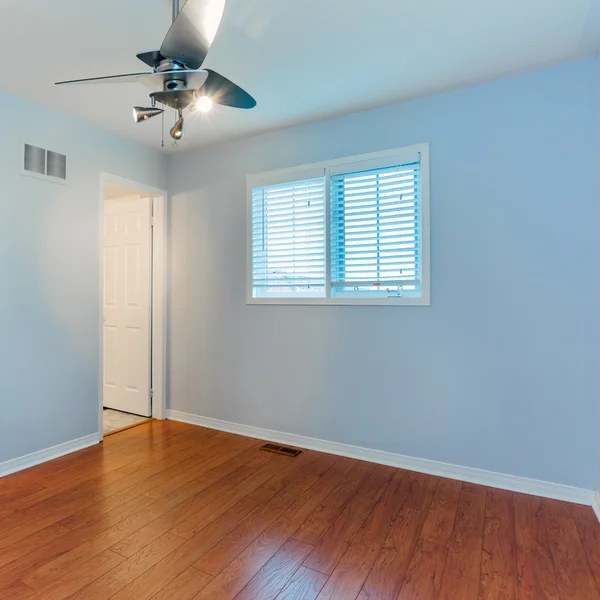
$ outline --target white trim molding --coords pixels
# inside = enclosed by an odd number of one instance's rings
[[[488,471],[481,469],[461,466],[355,446],[266,429],[194,415],[177,411],[167,410],[168,419],[255,438],[343,456],[404,469],[497,488],[585,505],[593,506],[600,520],[600,494],[591,490],[566,485]]]
[[[83,449],[94,445],[98,443],[102,440],[102,436],[98,433],[94,433],[89,435],[67,442],[14,459],[0,463],[0,477],[8,475],[37,465],[54,459]]]
[[[98,432],[102,437],[103,427],[103,301],[104,287],[104,211],[105,197],[104,192],[106,184],[114,184],[130,189],[134,193],[146,194],[152,198],[152,288],[151,309],[152,313],[151,376],[150,388],[152,392],[152,417],[161,420],[166,418],[166,409],[167,351],[166,347],[167,307],[167,211],[168,191],[106,173],[101,171],[99,182],[99,221],[100,225],[98,254],[99,258],[99,298],[98,325],[99,329],[98,396]]]
[[[600,521],[600,491],[596,490],[594,493],[593,504],[592,502],[592,507],[599,521]]]
[[[246,305],[313,305],[430,306],[430,171],[429,142],[410,146],[307,164],[279,170],[246,175]],[[347,285],[332,283],[331,264],[332,241],[330,217],[332,203],[330,185],[330,176],[413,164],[420,163],[420,199],[413,202],[419,205],[420,219],[415,220],[415,226],[419,231],[417,246],[421,273],[417,276],[421,283],[421,293],[405,291],[403,296],[385,295],[381,292],[341,292],[346,287],[352,287],[352,282]],[[271,292],[254,296],[253,280],[254,243],[253,236],[253,190],[280,184],[287,184],[316,179],[323,180],[323,220],[319,219],[317,213],[313,215],[319,222],[310,225],[316,237],[318,231],[323,231],[324,278],[323,291],[297,292],[291,297]],[[365,283],[369,284],[374,280],[368,279]],[[333,292],[337,287],[338,293]]]

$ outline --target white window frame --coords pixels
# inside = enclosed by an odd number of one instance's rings
[[[247,175],[247,230],[246,303],[251,305],[341,305],[400,306],[430,306],[430,185],[429,144],[425,143],[407,147],[360,155],[256,174]],[[412,162],[420,156],[421,166],[422,264],[422,292],[420,297],[343,298],[331,296],[331,269],[330,208],[331,203],[330,172],[348,172],[395,166]],[[324,176],[325,178],[325,243],[326,297],[292,297],[286,298],[264,297],[253,297],[252,274],[252,194],[253,188]]]

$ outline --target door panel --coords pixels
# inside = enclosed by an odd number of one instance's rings
[[[151,416],[150,385],[151,341],[151,228],[150,224],[151,198],[129,197],[107,200],[105,205],[104,248],[104,371],[103,376],[104,406],[145,416]]]
[[[105,323],[104,328],[104,386],[116,387],[118,382],[117,367],[117,363],[116,359],[118,354],[117,351],[118,347],[117,342],[118,332],[117,327],[111,326],[107,326]]]

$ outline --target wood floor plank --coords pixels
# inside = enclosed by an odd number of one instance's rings
[[[486,490],[482,487],[464,483],[460,495],[453,531],[451,537],[438,600],[445,600],[477,600],[479,593],[481,560],[486,500]]]
[[[135,521],[134,517],[144,510],[149,509],[149,513],[155,510],[157,506],[161,506],[161,504],[143,495],[135,498],[126,503],[96,517],[76,529],[70,531],[80,532],[87,540],[98,535],[114,526],[118,526],[122,523],[128,523],[131,517],[131,523]]]
[[[489,488],[486,494],[486,512],[484,526],[479,594],[480,600],[517,600],[516,542],[515,531],[513,492]]]
[[[440,480],[438,477],[422,473],[418,473],[412,483],[410,492],[406,500],[406,505],[407,507],[419,510],[428,510],[430,506]]]
[[[6,502],[0,503],[0,522],[15,515],[20,514],[27,509],[37,511],[37,508],[31,508],[50,500],[59,494],[76,489],[85,490],[90,493],[95,492],[103,496],[102,488],[107,485],[122,478],[126,477],[126,475],[117,471],[97,475],[95,471],[92,469],[86,473],[82,474],[79,478],[64,482],[60,485],[47,487],[21,500],[13,500]]]
[[[514,494],[514,503],[519,600],[554,600],[559,598],[558,590],[549,542],[543,517],[540,498],[523,494]]]
[[[588,562],[587,557],[579,536],[575,522],[572,518],[550,516],[544,518],[546,524],[552,557],[555,567],[556,579],[561,600],[600,600],[600,596]]]
[[[591,572],[596,582],[597,587],[600,591],[600,524],[594,515],[594,519],[585,518],[582,520],[577,520],[576,524],[580,538],[582,544],[586,553]]]
[[[152,458],[160,456],[165,458],[195,446],[202,447],[208,440],[209,444],[217,437],[216,432],[206,432],[192,428],[167,436],[162,436],[133,444],[129,444],[123,448],[111,448],[107,446],[103,454],[104,460],[110,459],[112,466],[118,461],[120,470],[126,473],[131,474],[149,464]]]
[[[252,440],[232,439],[221,434],[208,437],[193,438],[187,433],[182,436],[183,440],[170,447],[168,452],[160,454],[165,457],[159,460],[155,458],[138,461],[119,469],[119,472],[123,472],[131,476],[129,482],[139,484],[143,482],[147,486],[146,480],[151,476],[155,478],[167,468],[170,470],[174,465],[180,465],[184,460],[191,464],[191,457],[197,457],[194,466],[200,466],[223,451],[233,450],[237,447],[241,449],[252,445]],[[112,490],[108,490],[108,495],[121,489],[127,482],[121,482],[117,485],[114,485]],[[153,487],[148,485],[144,492],[149,492]],[[161,485],[160,481],[154,485]]]
[[[413,479],[412,474],[406,471],[392,470],[392,479],[363,525],[349,545],[347,550],[335,568],[319,597],[320,600],[343,600],[347,598],[355,598],[359,593],[387,537],[391,527],[405,501]]]
[[[4,548],[17,542],[24,538],[60,521],[73,513],[102,500],[102,496],[94,492],[88,493],[84,490],[73,490],[72,492],[43,504],[37,508],[31,507],[22,513],[6,518],[6,523],[0,523],[0,531],[4,532],[0,539],[0,548]]]
[[[121,509],[141,496],[135,489],[128,489],[127,491],[108,497],[101,497],[99,501],[78,511],[72,513],[68,516],[60,521],[61,525],[71,530],[78,529],[85,526],[91,522],[112,511]]]
[[[23,484],[12,487],[8,487],[4,489],[0,489],[0,503],[3,504],[10,501],[17,500],[22,500],[27,497],[46,489],[44,485],[36,482],[26,482]]]
[[[423,474],[413,474],[405,502],[396,518],[388,535],[359,594],[359,600],[396,600],[403,584],[406,572],[431,504],[436,489],[440,478]]]
[[[257,457],[252,454],[241,453],[236,457],[214,469],[201,478],[198,486],[190,486],[191,489],[198,489],[197,493],[183,502],[178,501],[182,498],[178,496],[171,501],[162,500],[168,504],[176,503],[171,509],[130,535],[119,540],[111,549],[127,557],[131,556],[166,532],[172,529],[185,519],[196,514],[204,508],[232,490],[255,472],[257,465],[247,466]]]
[[[191,600],[212,580],[212,576],[198,570],[193,567],[189,567],[179,576],[166,585],[163,589],[151,598],[151,600]]]
[[[128,600],[132,598],[139,600],[146,600],[150,598],[162,588],[155,588],[155,582],[162,582],[163,585],[173,580],[196,561],[222,537],[222,532],[227,520],[225,519],[221,522],[215,521],[197,534],[174,552],[150,569],[143,580],[134,582],[122,590],[113,600]],[[229,511],[229,517],[235,517],[235,507]],[[319,458],[316,463],[321,462]],[[148,581],[152,582],[151,586]]]
[[[200,510],[196,512],[177,524],[171,531],[176,534],[187,539],[193,537],[196,533],[252,492],[264,484],[285,467],[289,466],[289,462],[286,457],[267,453],[263,453],[246,466],[252,470],[242,483],[234,483],[230,489],[226,488],[214,499]]]
[[[262,443],[255,440],[241,438],[243,441],[232,441],[228,446],[227,450],[217,452],[207,461],[203,462],[201,469],[196,478],[181,487],[172,489],[167,495],[163,497],[166,502],[173,505],[177,505],[204,490],[227,474],[231,473],[254,457]]]
[[[373,464],[361,462],[355,465],[345,478],[306,521],[294,534],[293,538],[311,545],[316,545],[324,534],[335,521],[356,493],[362,483],[370,474],[374,468]]]
[[[401,597],[412,598],[436,598],[439,592],[450,539],[457,510],[462,484],[456,481],[441,479],[438,485],[405,577],[405,582],[401,589]]]
[[[427,515],[429,506],[419,510],[410,507],[405,504],[394,522],[390,533],[378,555],[360,591],[359,600],[396,600],[403,584],[406,572]]]
[[[183,431],[191,429],[191,426],[181,427],[181,424],[153,421],[141,428],[119,434],[119,438],[125,441],[118,443],[109,438],[101,444],[89,447],[76,453],[77,460],[73,460],[73,455],[67,455],[31,468],[14,476],[22,475],[31,481],[44,481],[52,488],[63,485],[66,474],[74,479],[74,474],[96,466],[111,454],[118,453],[125,455],[123,450],[127,450],[127,456],[133,448],[130,444],[132,439],[148,438],[143,445],[139,445],[135,450],[143,448],[151,449],[153,444],[150,438],[156,438],[156,443],[164,443],[174,435],[178,435]]]
[[[105,497],[111,497],[115,495],[133,490],[140,494],[149,492],[154,487],[162,484],[164,482],[160,478],[165,476],[172,471],[180,472],[181,469],[197,467],[202,463],[202,454],[189,449],[185,449],[162,459],[140,468],[135,472],[131,474],[124,473],[125,477],[103,487],[100,491]],[[119,468],[118,472],[123,472]]]
[[[305,567],[330,575],[346,551],[354,536],[360,529],[385,490],[389,485],[394,473],[394,468],[378,465],[373,470],[369,478],[365,480],[360,489],[347,505],[308,557],[304,563]],[[358,585],[357,593],[361,589]]]
[[[587,506],[548,498],[541,498],[543,516],[548,516],[570,518],[577,520],[589,520],[598,521],[591,506]]]
[[[36,589],[47,586],[66,572],[72,570],[101,552],[117,544],[137,532],[142,530],[149,524],[155,522],[163,523],[165,516],[174,512],[180,514],[176,507],[181,506],[181,511],[185,516],[185,506],[177,504],[184,495],[178,495],[170,502],[165,500],[155,501],[149,498],[143,500],[150,504],[107,528],[106,516],[102,516],[102,523],[97,528],[94,523],[72,532],[81,536],[82,541],[78,542],[69,552],[62,553],[53,560],[47,561],[24,577],[25,582]],[[238,467],[253,458],[244,454],[240,454],[231,459],[224,465],[220,465],[206,473],[201,486],[196,487],[190,486],[191,491],[202,487],[209,488]],[[160,531],[144,544],[142,548],[153,542],[171,528],[163,524]],[[188,510],[194,510],[196,497],[192,496]],[[130,554],[127,558],[136,554],[138,550]]]
[[[0,581],[5,582],[11,582],[17,579],[27,580],[26,583],[32,587],[28,582],[31,573],[69,552],[70,548],[76,547],[84,541],[87,536],[86,532],[82,530],[77,530],[66,535],[55,538],[50,542],[36,548],[22,557],[7,564],[0,568]]]
[[[23,474],[30,481],[44,481],[46,488],[26,498],[26,502],[16,506],[20,509],[36,504],[71,488],[96,481],[111,481],[125,477],[124,473],[96,468],[110,453],[107,442],[77,452],[75,461],[73,455],[67,455],[7,477],[2,480],[7,482]],[[0,518],[15,511],[15,504],[11,501],[0,506]],[[162,431],[161,439],[168,435]],[[143,428],[149,430],[150,424]]]
[[[1,567],[25,556],[37,548],[43,546],[69,534],[70,530],[57,523],[55,523],[28,536],[5,548],[0,551],[0,567]]]
[[[113,597],[122,589],[184,543],[184,539],[170,533],[167,533],[132,557],[127,559],[72,596],[71,600],[107,600]]]
[[[331,468],[341,477],[352,465],[354,461],[344,460],[338,460],[336,466],[336,458],[329,455],[320,458],[298,474],[294,481],[286,481],[287,485],[281,487],[280,491],[263,500],[261,504],[254,506],[256,498],[250,499],[254,509],[247,517],[242,520],[237,527],[233,528],[208,550],[195,564],[197,568],[216,576],[245,548],[255,539],[271,524],[303,493],[308,489]],[[226,524],[222,522],[221,529],[231,529]],[[243,512],[247,511],[242,507]]]
[[[110,551],[106,550],[85,563],[77,570],[68,572],[63,576],[39,591],[33,596],[32,600],[65,600],[123,562],[125,558]]]
[[[128,464],[132,465],[139,459],[141,450],[146,450],[147,457],[154,456],[157,451],[171,450],[175,451],[181,448],[182,441],[193,439],[202,440],[209,438],[214,439],[219,436],[220,432],[199,431],[193,427],[165,432],[155,432],[149,436],[143,434],[147,429],[147,424],[142,427],[120,433],[117,439],[113,436],[104,439],[102,451],[103,457],[127,457],[129,462],[124,464],[123,469]],[[129,431],[130,439],[126,438]]]
[[[92,511],[88,513],[76,525],[71,527],[71,531],[82,530],[91,536],[96,535],[128,517],[146,508],[155,504],[154,500],[144,495],[133,496],[129,501],[119,504],[108,510],[98,510],[99,514],[95,517]],[[66,522],[61,520],[61,524]]]
[[[239,444],[239,440],[223,440],[220,438],[216,440],[211,440],[213,444],[203,449],[197,456],[196,462],[194,466],[178,474],[170,472],[167,477],[156,478],[144,487],[148,488],[143,492],[150,497],[156,499],[163,498],[174,491],[197,479],[206,472],[206,465],[211,463],[216,455],[221,454],[230,454],[232,449],[238,449],[238,453],[257,445],[248,443]]]
[[[197,596],[197,600],[217,599],[221,600],[232,600],[259,570],[263,567],[307,518],[337,486],[339,481],[333,472],[328,471],[323,477],[303,494],[272,524],[237,557]]]
[[[236,597],[236,600],[274,600],[290,580],[312,549],[309,545],[294,539],[289,539],[273,557],[265,564]]]
[[[93,522],[75,531],[56,548],[48,548],[48,545],[38,550],[46,557],[27,568],[27,574],[22,576],[23,580],[31,587],[37,590],[44,588],[67,573],[77,568],[107,549],[118,540],[129,534],[131,530],[136,530],[149,519],[153,518],[157,513],[164,512],[164,508],[156,503],[148,505],[152,500],[141,497],[131,504],[126,512],[121,511],[116,515],[103,515],[98,523]]]
[[[214,431],[208,432],[194,429],[177,437],[177,439],[165,450],[166,458],[177,457],[181,458],[195,454],[197,455],[215,446],[221,444],[225,441],[221,435],[217,435],[218,432]],[[146,454],[146,456],[142,456],[140,460],[129,463],[119,468],[119,470],[129,475],[134,474],[144,467],[148,465],[150,457]]]
[[[300,567],[289,582],[277,597],[276,600],[315,600],[327,581],[327,576],[321,573],[308,569],[304,567]]]
[[[21,581],[17,580],[6,585],[0,580],[0,598],[10,600],[25,600],[31,598],[35,592]]]

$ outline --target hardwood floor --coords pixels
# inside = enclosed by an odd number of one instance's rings
[[[600,600],[600,527],[591,508],[467,484],[307,450],[296,459],[260,451],[261,441],[169,421],[153,421],[107,438],[102,444],[0,479],[0,600],[415,600]]]

